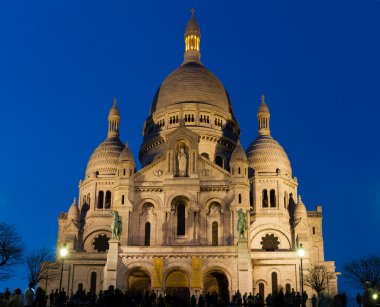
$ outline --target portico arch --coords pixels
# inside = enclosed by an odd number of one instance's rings
[[[203,277],[204,294],[211,293],[218,293],[218,300],[220,301],[217,303],[223,305],[228,304],[229,300],[230,285],[229,276],[222,268],[215,267],[206,271]]]
[[[172,298],[173,303],[177,306],[183,305],[187,305],[190,299],[190,279],[188,273],[184,270],[180,268],[176,267],[170,270],[166,273],[164,278],[165,284],[165,290]]]
[[[125,274],[127,281],[127,288],[130,293],[135,294],[140,293],[144,293],[151,290],[151,278],[148,271],[143,268],[139,267],[137,267],[128,271],[126,275]]]

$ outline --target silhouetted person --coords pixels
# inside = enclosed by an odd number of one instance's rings
[[[198,307],[205,307],[205,302],[204,298],[202,294],[200,294],[198,301]]]
[[[296,307],[300,307],[302,302],[302,297],[300,293],[301,292],[297,292],[296,296],[295,297],[295,303],[294,303]]]
[[[106,307],[114,307],[115,305],[115,304],[114,286],[110,285],[108,289],[108,290],[105,291],[104,296],[104,303]]]
[[[363,306],[362,305],[362,297],[360,293],[358,293],[356,297],[356,302],[359,307]]]
[[[285,306],[285,297],[282,289],[280,289],[279,293],[275,296],[274,300],[274,304],[276,307],[280,307]]]
[[[302,296],[302,307],[306,307],[306,303],[308,299],[308,295],[307,295],[306,291],[303,291]]]
[[[269,306],[273,306],[274,302],[272,294],[268,294],[265,300],[265,301],[268,307]],[[259,302],[257,299],[257,304],[259,304]]]
[[[311,300],[312,306],[312,307],[316,307],[317,305],[318,300],[315,294],[314,293]]]
[[[28,289],[25,290],[24,295],[24,306],[28,306],[32,307],[34,302],[34,283],[30,282],[29,285]]]

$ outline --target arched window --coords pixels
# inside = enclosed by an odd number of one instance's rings
[[[185,235],[185,205],[181,203],[177,207],[177,235]]]
[[[273,189],[271,190],[270,191],[270,207],[276,207],[276,197],[275,190]]]
[[[105,209],[109,209],[111,206],[111,192],[109,191],[106,192],[105,205]]]
[[[222,157],[218,156],[215,157],[215,162],[218,166],[223,167],[224,162],[223,161]]]
[[[102,209],[103,208],[104,200],[104,193],[103,191],[99,191],[98,196],[98,203],[97,207],[98,209]]]
[[[266,189],[264,189],[262,193],[262,206],[263,208],[267,208],[268,206],[268,193]]]
[[[265,288],[264,283],[260,282],[258,286],[259,286],[259,292],[262,297],[265,298]]]
[[[94,294],[95,292],[96,294],[96,286],[97,276],[96,272],[92,272],[91,274],[90,287],[90,292]]]
[[[213,222],[212,225],[212,245],[217,246],[218,244],[218,224],[217,222]]]
[[[277,295],[278,289],[278,283],[277,274],[276,272],[272,272],[271,276],[272,284],[272,295],[275,296]]]
[[[123,194],[122,197],[121,204],[124,204],[125,202],[125,196]]]
[[[241,174],[241,169],[242,168],[238,167],[238,174]]]
[[[145,236],[144,245],[146,246],[150,246],[150,240],[151,230],[151,226],[150,222],[146,222],[145,225]]]
[[[242,201],[242,195],[240,194],[238,194],[238,201],[240,205]]]

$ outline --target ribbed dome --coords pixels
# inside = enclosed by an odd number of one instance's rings
[[[118,137],[113,138],[109,138],[102,142],[95,150],[91,156],[87,166],[86,173],[86,177],[96,172],[99,172],[99,174],[115,174],[116,172],[118,159],[125,146]]]
[[[290,162],[286,153],[280,144],[269,135],[261,135],[251,144],[247,150],[247,155],[249,163],[249,167],[253,168],[257,172],[276,172],[278,168],[285,174],[291,177],[292,173]]]
[[[228,96],[223,85],[216,76],[201,64],[194,62],[190,62],[183,65],[170,74],[162,83],[155,96],[151,109],[151,113],[155,112],[180,103],[189,103],[196,102],[217,107],[226,112],[232,112]]]

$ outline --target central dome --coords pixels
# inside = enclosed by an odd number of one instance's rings
[[[201,64],[196,62],[189,62],[184,64],[174,71],[163,81],[154,98],[151,109],[151,113],[182,103],[193,103],[195,102],[220,108],[222,111],[232,113],[232,110],[228,95],[221,81],[210,71]]]

